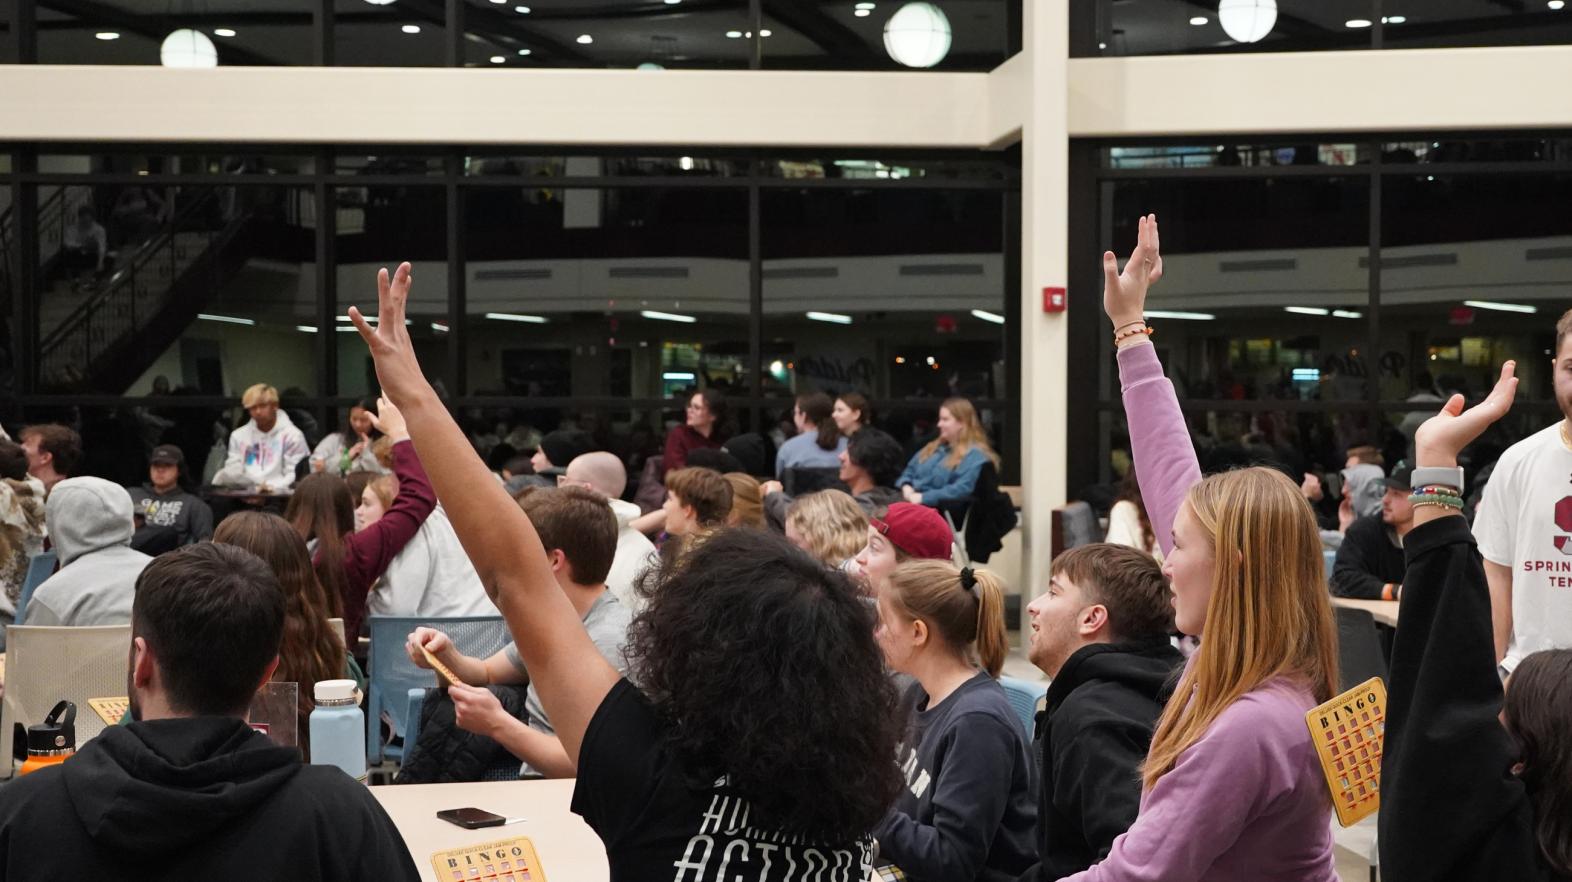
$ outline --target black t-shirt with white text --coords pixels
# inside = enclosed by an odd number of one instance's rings
[[[606,848],[612,882],[860,882],[868,877],[874,856],[871,836],[840,845],[816,843],[778,829],[752,826],[752,804],[729,789],[723,777],[710,789],[694,790],[665,745],[663,726],[646,697],[625,678],[614,686],[590,721],[581,748],[572,807],[601,838]]]

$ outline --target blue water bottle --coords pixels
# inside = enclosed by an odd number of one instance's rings
[[[358,780],[364,781],[367,776],[365,731],[365,720],[356,698],[356,681],[349,679],[318,681],[314,686],[315,706],[309,717],[309,731],[311,763],[319,765],[334,765]]]

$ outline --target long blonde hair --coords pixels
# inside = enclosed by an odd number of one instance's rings
[[[969,653],[975,652],[975,658],[991,677],[998,678],[1009,649],[1003,609],[1004,584],[998,576],[987,570],[964,570],[947,561],[914,560],[900,565],[888,576],[888,599],[896,610],[914,620],[921,618],[945,643]],[[969,586],[963,580],[968,572],[973,580]]]
[[[1318,703],[1337,694],[1337,636],[1324,575],[1324,563],[1315,518],[1297,486],[1276,470],[1254,467],[1211,476],[1190,488],[1185,503],[1212,540],[1213,576],[1200,647],[1158,722],[1142,772],[1143,786],[1149,789],[1175,765],[1180,754],[1199,740],[1227,706],[1274,677],[1290,676],[1309,689]]]
[[[799,497],[792,502],[786,513],[785,522],[793,531],[804,538],[811,547],[810,553],[827,566],[838,567],[847,559],[855,557],[868,542],[869,519],[866,513],[849,494],[839,490],[827,489]]]
[[[946,467],[952,469],[957,467],[973,447],[980,449],[997,468],[1000,463],[1000,458],[990,445],[986,431],[981,424],[976,409],[968,399],[955,397],[947,399],[941,404],[941,408],[949,411],[952,417],[962,425],[962,429],[945,462]],[[937,437],[919,452],[919,461],[926,461],[936,452],[943,441]]]
[[[722,475],[732,488],[732,505],[726,520],[727,526],[741,526],[759,529],[764,529],[766,522],[763,504],[762,489],[759,481],[746,473],[738,472],[730,472]]]

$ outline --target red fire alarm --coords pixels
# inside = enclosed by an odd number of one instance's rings
[[[1067,293],[1065,287],[1044,287],[1043,292],[1043,312],[1048,313],[1057,313],[1064,312],[1067,307]]]

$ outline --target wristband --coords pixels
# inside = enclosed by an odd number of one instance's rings
[[[1464,473],[1462,467],[1419,467],[1412,470],[1411,487],[1416,490],[1427,485],[1439,485],[1449,488],[1459,495],[1464,488]]]
[[[1116,333],[1114,337],[1114,342],[1116,346],[1124,340],[1138,336],[1142,334],[1149,336],[1155,333],[1154,329],[1143,324],[1139,327],[1129,326],[1131,329]]]
[[[1432,505],[1455,509],[1461,511],[1464,506],[1464,502],[1462,498],[1456,495],[1446,493],[1430,492],[1416,493],[1409,496],[1410,505],[1417,507]]]
[[[1381,595],[1381,600],[1386,601],[1390,601],[1396,599],[1394,596],[1394,591],[1395,587],[1394,583],[1385,583],[1382,588]]]

